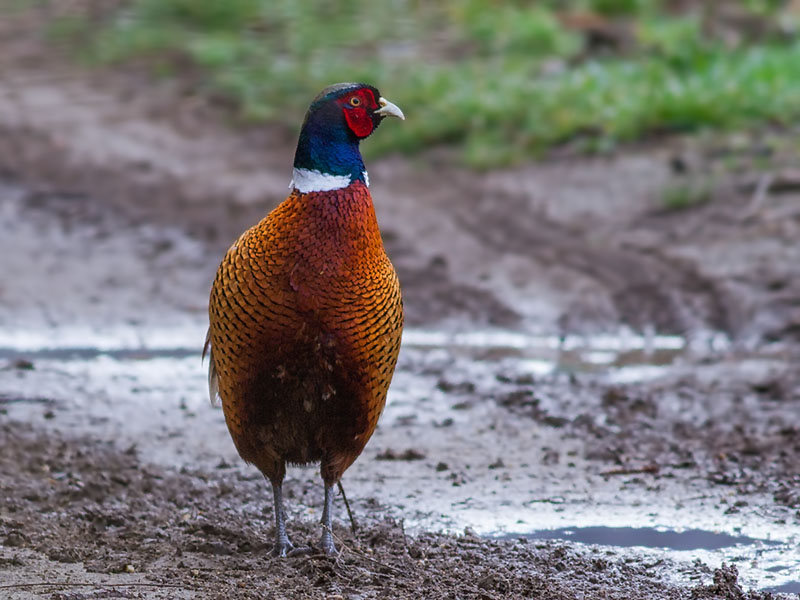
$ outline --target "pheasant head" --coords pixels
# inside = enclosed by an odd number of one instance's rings
[[[295,156],[293,176],[291,187],[303,193],[335,190],[346,187],[356,181],[361,181],[368,185],[368,178],[359,149],[359,142],[373,133],[385,117],[405,118],[402,111],[395,105],[382,97],[375,87],[361,83],[340,83],[328,87],[313,100],[303,123]]]

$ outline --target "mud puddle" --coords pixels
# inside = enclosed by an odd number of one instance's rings
[[[500,539],[560,540],[618,550],[634,549],[656,561],[668,559],[676,561],[688,561],[703,556],[703,560],[713,561],[722,559],[725,563],[734,564],[746,558],[759,565],[758,574],[751,571],[750,575],[757,578],[760,587],[772,592],[800,593],[800,555],[788,544],[769,539],[758,539],[745,536],[694,529],[681,530],[650,527],[616,527],[594,526],[535,531],[523,534],[507,534]]]
[[[673,550],[717,550],[736,546],[763,545],[777,545],[777,542],[769,540],[759,540],[743,536],[736,536],[709,531],[697,530],[674,531],[654,528],[612,527],[596,527],[572,528],[536,531],[524,535],[527,539],[556,539],[569,540],[582,543],[608,546],[657,548]]]
[[[790,583],[781,585],[768,588],[767,591],[778,593],[787,594],[800,594],[800,583]]]

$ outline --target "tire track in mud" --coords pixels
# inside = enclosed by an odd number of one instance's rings
[[[561,224],[549,218],[540,210],[531,210],[529,199],[523,196],[500,196],[485,196],[467,209],[457,207],[454,212],[455,222],[471,235],[498,252],[515,254],[548,267],[562,267],[589,278],[608,294],[617,313],[618,321],[640,331],[652,327],[660,332],[685,335],[704,330],[721,331],[732,335],[736,333],[735,315],[741,312],[738,301],[719,282],[703,273],[700,266],[685,260],[667,257],[656,245],[638,245],[624,239],[624,232],[604,233],[603,239],[593,239],[591,229]],[[593,298],[584,295],[565,308],[559,323],[563,332],[568,333],[584,326],[583,320],[594,311]]]

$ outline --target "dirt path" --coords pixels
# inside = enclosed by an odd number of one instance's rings
[[[750,171],[718,178],[709,203],[681,212],[665,212],[660,194],[673,180],[674,157],[690,151],[683,143],[606,158],[557,160],[479,176],[445,164],[433,170],[395,157],[369,163],[372,188],[388,248],[401,276],[409,319],[400,365],[379,430],[345,480],[362,530],[352,536],[337,508],[336,532],[345,550],[335,562],[316,557],[278,561],[266,557],[271,508],[265,484],[236,457],[218,411],[208,406],[200,358],[208,283],[225,246],[286,194],[292,141],[276,130],[233,131],[197,100],[133,77],[84,76],[58,71],[28,34],[5,41],[0,105],[0,262],[0,598],[184,597],[765,598],[777,596],[741,587],[795,591],[800,577],[797,518],[800,459],[798,348],[798,192],[778,191],[755,203]],[[289,475],[292,535],[313,544],[321,501],[316,473],[305,469]],[[691,163],[699,171],[715,166],[703,156]]]

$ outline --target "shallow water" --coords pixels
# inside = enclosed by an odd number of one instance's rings
[[[522,537],[530,539],[556,540],[566,540],[588,544],[621,547],[641,547],[680,550],[715,550],[737,546],[760,545],[779,546],[779,542],[771,540],[760,540],[744,536],[736,536],[723,533],[693,529],[678,531],[643,527],[639,528],[629,527],[607,527],[597,526],[593,527],[565,528],[530,532],[521,536],[507,534],[502,538],[513,538]]]
[[[562,338],[498,331],[481,331],[457,333],[407,328],[403,336],[403,348],[419,350],[443,350],[456,357],[464,357],[483,362],[494,362],[509,359],[516,363],[519,369],[539,376],[557,372],[605,374],[615,380],[628,382],[656,377],[688,352],[687,340],[676,336],[653,336],[649,338],[626,332],[619,335],[576,338]],[[96,327],[85,326],[61,327],[51,330],[40,330],[5,328],[0,333],[0,360],[9,360],[23,355],[33,358],[73,360],[88,360],[102,355],[120,360],[162,358],[184,358],[200,353],[205,335],[204,325],[194,320],[180,326],[145,328],[125,325]]]
[[[681,561],[702,560],[710,564],[735,564],[743,578],[752,582],[757,587],[778,593],[800,593],[800,553],[797,548],[796,536],[784,541],[699,529],[671,529],[664,527],[582,526],[516,533],[508,533],[496,537],[503,539],[560,540],[610,548],[624,552],[628,550],[652,554],[654,559],[668,559]]]
[[[796,594],[800,594],[800,581],[777,586],[765,588],[769,591],[776,593]]]

